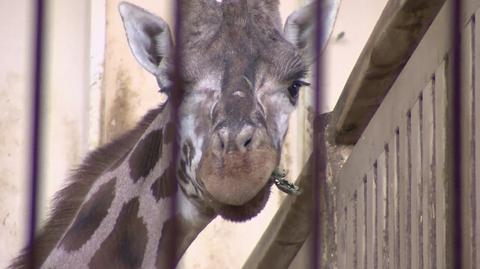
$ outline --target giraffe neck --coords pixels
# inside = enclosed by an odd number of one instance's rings
[[[170,256],[171,230],[175,227],[177,244],[175,263],[177,262],[201,230],[214,218],[215,214],[198,200],[192,201],[190,194],[178,190],[176,180],[168,177],[171,167],[171,145],[174,125],[170,121],[170,106],[167,104],[150,124],[137,143],[99,176],[92,185],[71,223],[48,256],[42,268],[70,267],[79,268],[139,268],[147,268],[162,267]],[[177,211],[172,217],[170,207],[174,198],[177,202]]]

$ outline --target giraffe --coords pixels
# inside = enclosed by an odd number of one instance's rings
[[[172,229],[176,230],[177,248],[175,259],[176,263],[197,235],[217,216],[234,221],[245,221],[257,215],[264,207],[274,182],[271,177],[279,163],[280,153],[290,114],[295,108],[300,88],[308,83],[302,81],[314,59],[313,47],[315,8],[310,4],[290,14],[282,31],[277,0],[183,0],[182,49],[181,75],[185,91],[178,109],[178,122],[171,122],[171,116],[174,108],[169,99],[163,104],[147,113],[137,126],[119,138],[88,155],[81,166],[74,172],[65,188],[57,193],[52,214],[36,240],[34,268],[165,268],[171,251]],[[162,92],[171,94],[174,43],[169,26],[164,20],[137,6],[123,1],[119,7],[129,45],[135,58],[143,68],[154,75]],[[339,6],[339,0],[326,0],[322,2],[324,12],[320,16],[326,29],[321,40],[323,48],[332,29]],[[13,263],[11,268],[26,268],[29,250],[27,248]],[[172,160],[172,144],[176,128],[178,128],[179,159]],[[179,205],[173,217],[169,209],[173,198]],[[171,167],[177,167],[176,178],[168,177]]]

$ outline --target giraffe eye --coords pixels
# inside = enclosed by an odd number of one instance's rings
[[[299,90],[300,90],[302,86],[309,86],[310,84],[306,82],[300,80],[296,80],[292,82],[292,83],[288,88],[288,90],[290,97],[295,98],[299,97],[298,96]]]

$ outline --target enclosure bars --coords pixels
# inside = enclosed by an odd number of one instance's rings
[[[43,50],[44,4],[44,0],[37,0],[36,2],[34,25],[34,42],[35,42],[33,54],[34,55],[32,88],[33,97],[31,100],[31,115],[32,119],[31,124],[31,142],[30,177],[30,184],[29,209],[30,215],[29,215],[28,238],[28,247],[32,250],[29,252],[28,263],[28,268],[34,268],[35,262],[35,248],[34,244],[38,213],[38,206],[37,202],[38,198],[39,174],[39,164],[41,136],[40,124],[41,120],[42,104],[42,78]]]
[[[323,227],[321,227],[322,223],[320,220],[320,210],[322,207],[320,204],[321,200],[320,195],[321,190],[325,187],[325,180],[322,176],[322,172],[326,171],[325,156],[325,143],[321,143],[324,138],[320,120],[321,108],[321,103],[324,99],[322,84],[323,82],[323,61],[321,53],[322,40],[324,28],[321,21],[322,7],[321,0],[317,0],[315,22],[315,40],[314,44],[315,52],[315,65],[313,69],[314,75],[314,107],[313,136],[312,140],[313,146],[313,180],[313,209],[314,215],[312,221],[312,233],[313,237],[312,256],[312,261],[311,266],[313,269],[317,268],[321,268],[321,261],[322,253],[320,253],[322,249],[322,238],[320,238],[321,232]]]
[[[179,130],[178,111],[183,93],[181,74],[181,67],[182,57],[181,53],[182,9],[182,0],[176,0],[173,6],[174,10],[173,11],[175,16],[174,37],[175,42],[173,60],[174,67],[173,80],[173,87],[170,92],[167,101],[172,103],[172,112],[171,119],[175,126],[174,131],[172,145],[172,158],[171,169],[169,171],[169,178],[175,178],[175,182],[177,182],[177,161],[179,150],[178,136]],[[178,246],[177,242],[177,238],[179,230],[177,226],[179,221],[176,219],[177,201],[177,196],[174,194],[171,200],[170,211],[171,228],[170,254],[167,260],[166,268],[174,269],[176,266]]]
[[[463,236],[462,227],[463,223],[462,218],[462,175],[461,169],[462,159],[462,123],[462,107],[461,98],[462,80],[461,76],[462,72],[462,57],[461,59],[462,39],[461,35],[462,29],[462,0],[453,0],[451,19],[452,57],[452,112],[453,158],[452,162],[453,168],[452,179],[453,195],[452,199],[453,203],[452,207],[453,213],[453,250],[454,268],[463,268],[462,256],[463,252],[462,245],[463,247],[462,236]]]

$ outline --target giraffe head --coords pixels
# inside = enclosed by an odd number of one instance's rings
[[[181,72],[184,87],[182,101],[179,108],[181,157],[179,161],[179,181],[181,189],[189,196],[199,197],[224,218],[232,220],[244,220],[256,215],[265,206],[271,184],[270,176],[279,163],[281,149],[287,129],[289,116],[296,106],[299,90],[305,84],[302,80],[307,72],[309,63],[313,62],[314,28],[315,18],[313,5],[306,6],[290,15],[282,31],[277,0],[192,0],[183,2],[182,39],[176,41],[180,46],[182,55]],[[171,87],[173,42],[168,24],[160,18],[134,5],[122,3],[119,8],[132,52],[139,63],[156,77],[161,90],[168,94]],[[322,39],[323,46],[332,30],[340,0],[324,0],[324,14],[320,15],[326,28],[325,35]]]

